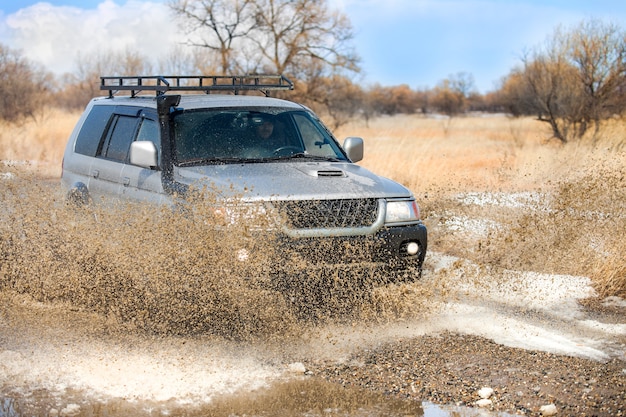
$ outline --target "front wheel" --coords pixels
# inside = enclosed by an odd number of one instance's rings
[[[77,183],[67,192],[67,199],[68,203],[81,207],[88,205],[90,203],[91,199],[87,186],[81,183]]]

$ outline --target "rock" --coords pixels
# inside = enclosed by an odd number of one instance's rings
[[[490,398],[494,391],[492,388],[488,387],[482,387],[478,392],[479,397],[482,399],[486,399]]]
[[[288,368],[289,372],[299,374],[304,374],[307,370],[304,364],[300,362],[296,362],[288,365]]]
[[[249,253],[247,249],[239,249],[237,252],[237,259],[242,262],[244,262],[248,260],[249,258]]]
[[[477,406],[482,408],[491,406],[492,405],[492,401],[488,399],[483,398],[475,402],[475,403]]]
[[[553,404],[548,404],[550,405],[545,405],[540,407],[540,414],[543,416],[553,416],[557,414],[557,409],[555,405]]]

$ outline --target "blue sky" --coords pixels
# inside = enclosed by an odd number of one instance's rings
[[[356,36],[353,44],[361,57],[365,82],[386,85],[408,84],[412,88],[432,88],[441,80],[459,72],[471,73],[480,92],[484,93],[497,88],[497,82],[519,63],[524,51],[544,42],[557,26],[571,27],[585,19],[596,18],[617,24],[626,30],[626,0],[534,0],[518,1],[496,0],[329,0],[329,5],[342,11],[351,20]],[[171,20],[165,0],[50,0],[46,2],[23,0],[3,0],[0,6],[0,42],[10,47],[21,50],[28,58],[39,62],[56,73],[75,71],[77,56],[107,46],[116,45],[160,51],[164,45],[180,36]]]

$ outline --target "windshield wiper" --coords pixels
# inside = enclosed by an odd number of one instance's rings
[[[221,158],[213,157],[211,158],[197,158],[183,161],[178,163],[178,166],[183,167],[195,166],[202,165],[215,165],[230,164],[241,163],[254,162],[256,161],[246,158],[241,158],[227,157]]]
[[[304,152],[299,152],[294,154],[275,156],[276,157],[267,158],[265,159],[272,160],[280,160],[301,159],[314,160],[319,161],[340,162],[341,160],[337,158],[328,156],[322,156],[314,155]]]
[[[293,153],[295,154],[273,156],[269,157],[251,158],[225,157],[195,158],[179,162],[177,166],[184,167],[207,165],[219,165],[245,163],[253,163],[290,160],[295,159],[302,159],[318,161],[341,162],[342,160],[334,157],[320,156],[309,154],[305,152]]]

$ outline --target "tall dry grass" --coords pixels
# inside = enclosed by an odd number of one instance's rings
[[[42,175],[49,177],[59,177],[61,172],[61,163],[66,142],[76,122],[80,116],[80,112],[69,112],[65,110],[56,108],[45,108],[34,117],[21,120],[16,123],[10,123],[0,120],[0,161],[10,161],[16,164],[28,164],[35,169]]]
[[[500,115],[455,118],[451,121],[430,117],[400,115],[391,117],[381,117],[368,122],[356,121],[342,127],[335,133],[342,139],[348,136],[359,136],[364,138],[366,147],[365,158],[360,164],[378,173],[406,184],[417,194],[430,193],[440,194],[473,191],[491,191],[501,189],[505,191],[517,191],[535,188],[568,176],[572,174],[572,168],[593,165],[597,158],[623,157],[626,146],[626,135],[624,123],[613,122],[608,132],[592,147],[587,143],[571,144],[563,147],[550,139],[550,130],[545,123],[541,123],[531,118],[511,118]]]

